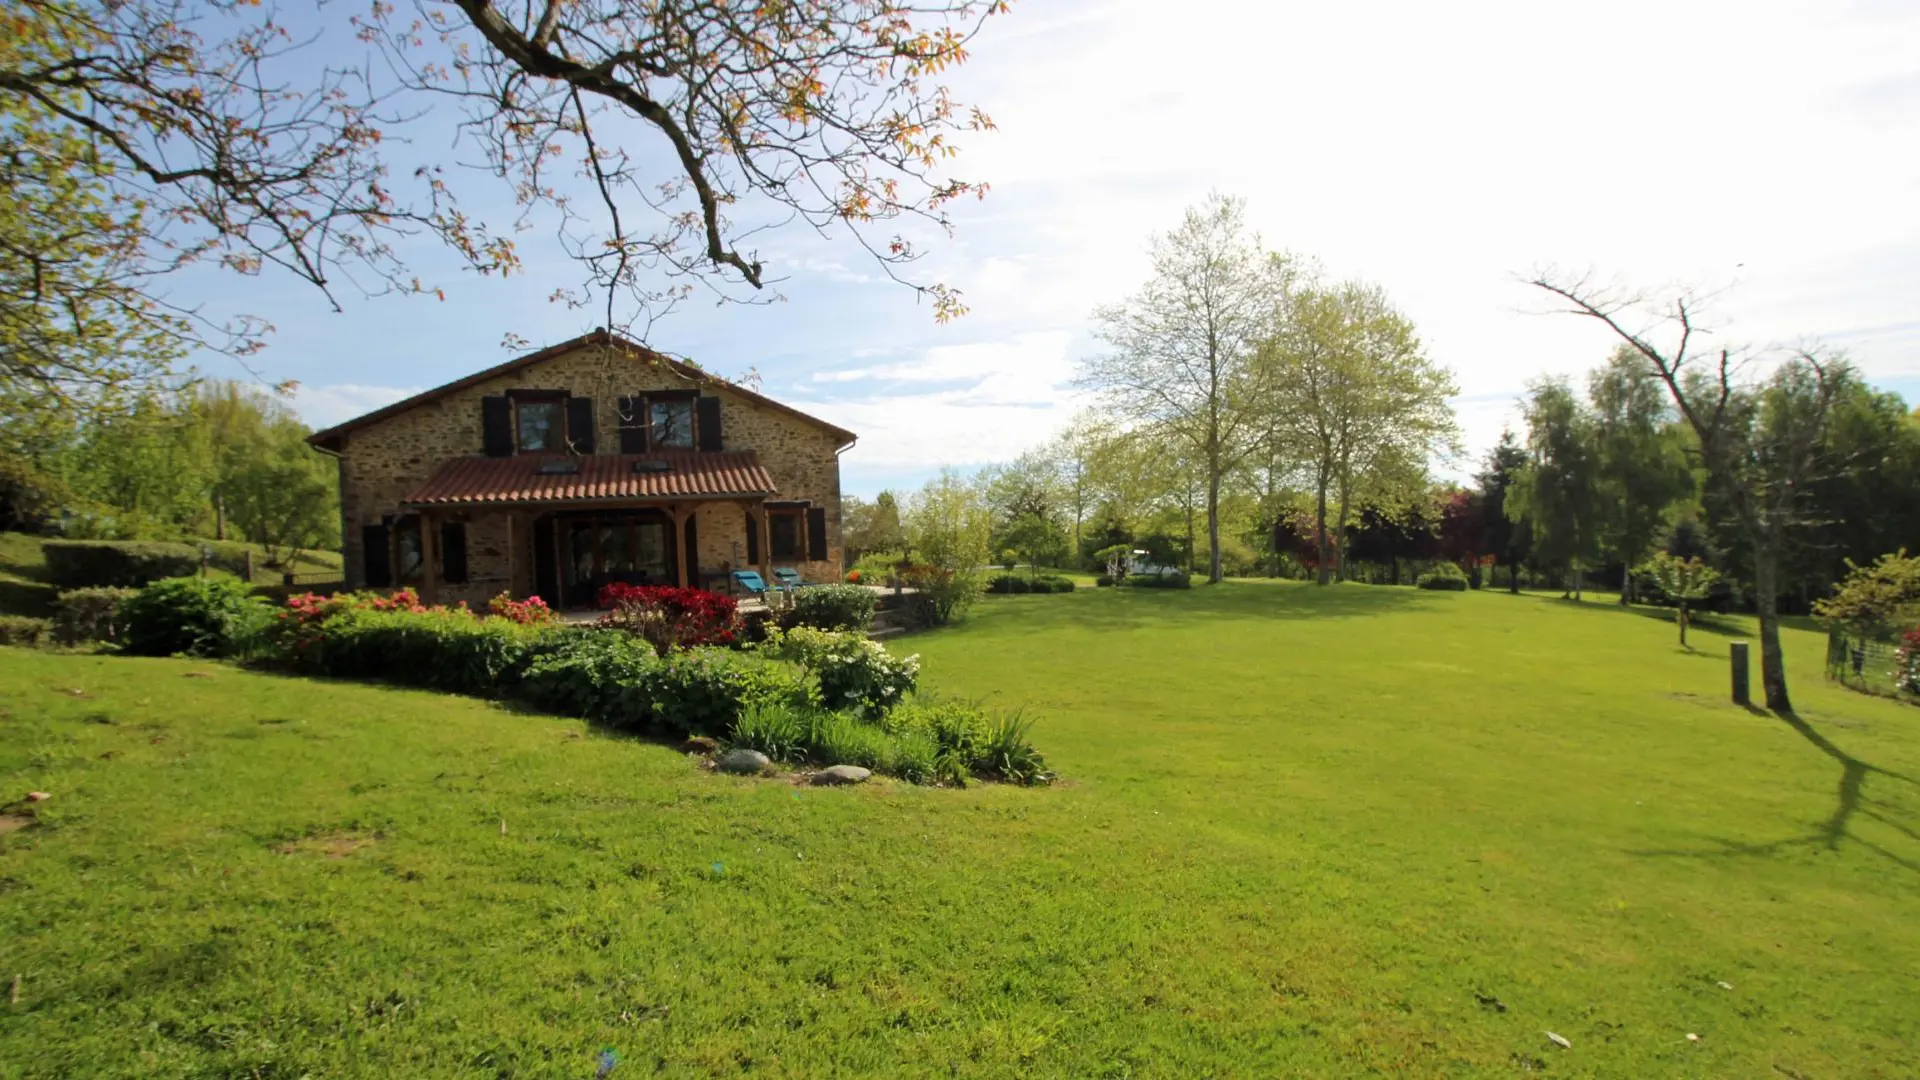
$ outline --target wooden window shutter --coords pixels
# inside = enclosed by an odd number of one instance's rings
[[[825,508],[821,507],[808,508],[806,515],[808,560],[813,561],[825,561],[828,557],[827,525]]]
[[[488,457],[501,457],[512,456],[514,449],[511,402],[506,396],[488,396],[481,400],[483,451]]]
[[[448,521],[441,524],[441,557],[443,578],[447,583],[462,584],[468,581],[467,539],[464,522]]]
[[[746,560],[749,565],[757,566],[761,562],[760,551],[760,531],[756,517],[751,511],[745,514],[747,538],[746,551]]]
[[[594,454],[595,429],[593,402],[591,398],[571,397],[566,400],[568,439],[574,452],[581,454]]]
[[[648,429],[645,398],[638,396],[623,396],[618,399],[619,437],[619,452],[623,454],[637,454],[647,452]]]
[[[702,396],[697,399],[696,412],[697,447],[702,452],[718,452],[724,448],[721,414],[721,400],[716,396]]]
[[[363,564],[365,583],[368,587],[386,587],[392,585],[391,558],[388,527],[382,523],[365,525],[362,530]]]

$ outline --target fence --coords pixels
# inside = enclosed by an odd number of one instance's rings
[[[1904,655],[1898,642],[1861,637],[1837,630],[1829,633],[1826,667],[1828,678],[1855,690],[1920,702],[1920,657],[1910,658]]]

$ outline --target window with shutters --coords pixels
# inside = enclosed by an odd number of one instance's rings
[[[802,543],[802,516],[795,512],[769,512],[769,526],[771,538],[771,556],[776,559],[800,559],[805,558]]]
[[[515,427],[517,448],[520,453],[550,452],[564,450],[565,444],[564,401],[560,397],[539,399],[515,399]]]
[[[694,400],[690,398],[667,398],[655,397],[648,400],[649,433],[648,442],[651,449],[692,449],[694,445]]]
[[[417,584],[423,580],[424,562],[420,519],[415,515],[396,520],[392,528],[394,556],[394,583],[401,585]]]

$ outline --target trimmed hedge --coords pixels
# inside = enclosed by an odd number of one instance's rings
[[[1171,573],[1160,574],[1128,575],[1122,583],[1128,587],[1187,589],[1191,588],[1191,577],[1186,571],[1175,571]]]
[[[77,645],[90,642],[118,642],[125,636],[126,624],[123,609],[126,601],[137,594],[139,590],[119,587],[88,587],[61,592],[54,603],[53,627],[56,639],[63,645]]]
[[[53,640],[53,623],[49,619],[16,615],[0,615],[0,646],[38,647]]]
[[[1466,591],[1470,585],[1467,576],[1459,567],[1451,563],[1439,563],[1429,572],[1419,576],[1416,581],[1416,586],[1421,589],[1439,591]]]
[[[812,586],[795,590],[792,595],[791,624],[833,631],[866,631],[871,625],[879,597],[871,589],[854,584]]]
[[[64,589],[107,586],[120,587],[141,587],[160,580],[189,576],[197,572],[201,565],[200,548],[191,544],[147,541],[79,541],[51,540],[43,543],[42,548],[51,581]]]
[[[1055,574],[1047,574],[1032,576],[1015,572],[1004,572],[989,578],[986,591],[992,594],[1042,594],[1071,592],[1075,590],[1074,582],[1069,578]]]

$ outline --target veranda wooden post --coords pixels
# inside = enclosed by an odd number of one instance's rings
[[[676,580],[683,587],[690,587],[694,584],[688,581],[688,563],[685,539],[687,510],[686,505],[676,503],[669,508],[674,531],[673,536],[676,559]]]
[[[423,512],[419,519],[422,579],[422,601],[428,605],[436,604],[438,593],[440,547],[436,519],[430,514]]]
[[[772,587],[774,579],[771,570],[771,545],[770,516],[763,501],[759,507],[755,525],[760,537],[759,549],[760,561],[759,570],[761,577],[767,588],[767,599],[771,608],[773,597]]]
[[[1747,642],[1732,642],[1730,648],[1732,691],[1732,699],[1735,704],[1746,705],[1750,703],[1749,646]]]

